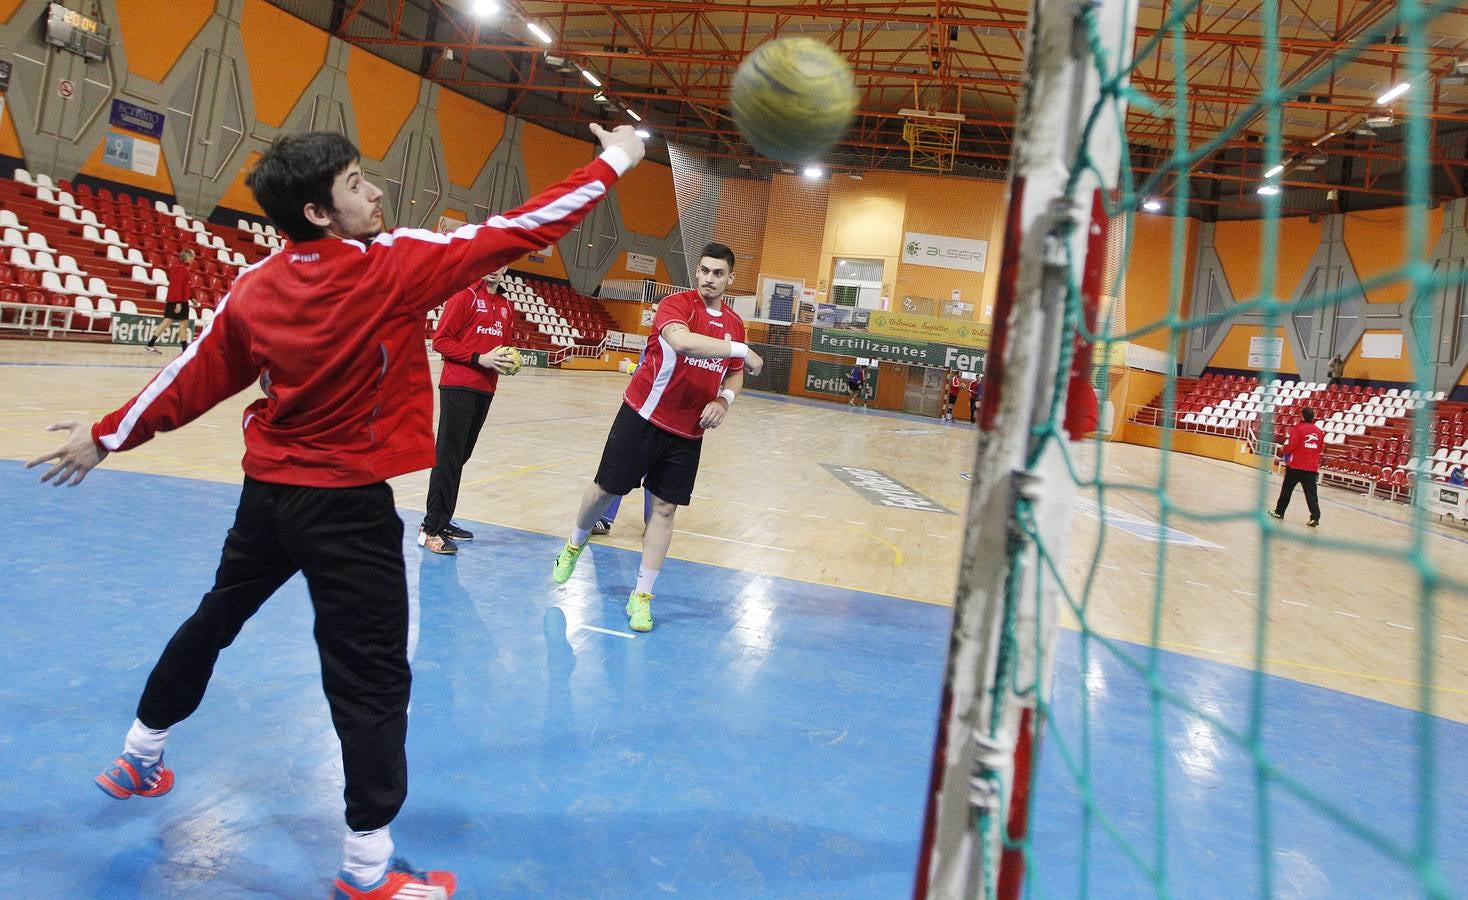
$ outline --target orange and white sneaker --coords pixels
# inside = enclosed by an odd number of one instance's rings
[[[453,895],[456,889],[456,879],[452,873],[445,871],[416,871],[403,859],[393,859],[384,877],[375,884],[367,887],[358,886],[346,872],[340,872],[335,882],[332,900],[445,900]]]
[[[417,538],[417,545],[439,555],[452,555],[458,552],[457,544],[451,539],[441,534],[435,535],[428,534],[420,528]]]

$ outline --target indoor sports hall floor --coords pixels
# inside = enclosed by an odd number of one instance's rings
[[[466,476],[458,520],[479,534],[455,559],[428,555],[412,545],[427,476],[396,481],[415,614],[410,800],[393,828],[400,852],[418,864],[456,869],[464,897],[905,897],[911,889],[974,437],[970,426],[750,395],[708,440],[695,504],[680,514],[672,557],[658,585],[655,632],[633,636],[619,611],[637,570],[638,496],[565,587],[550,582],[549,565],[597,459],[624,375],[528,372],[504,383]],[[1162,858],[1172,897],[1255,896],[1261,857],[1270,860],[1277,897],[1416,897],[1416,880],[1398,858],[1431,834],[1442,878],[1456,894],[1468,883],[1468,598],[1438,591],[1430,616],[1420,616],[1413,568],[1372,552],[1414,546],[1449,576],[1468,580],[1468,530],[1431,522],[1414,545],[1406,509],[1327,490],[1322,534],[1307,532],[1295,507],[1261,574],[1253,475],[1224,463],[1175,455],[1169,461],[1168,500],[1205,518],[1170,518],[1169,543],[1157,543],[1155,495],[1113,490],[1089,616],[1115,649],[1092,643],[1083,669],[1077,632],[1061,630],[1053,723],[1045,741],[1033,822],[1041,897],[1078,896],[1083,798],[1066,766],[1081,765],[1081,690],[1088,695],[1089,768],[1095,805],[1087,867],[1092,897],[1151,896],[1142,868]],[[238,493],[242,395],[183,430],[109,459],[77,489],[44,488],[20,463],[58,443],[43,425],[61,418],[95,419],[138,389],[159,365],[137,349],[0,342],[0,593],[8,675],[0,684],[0,736],[8,771],[0,780],[1,860],[28,897],[325,897],[340,852],[340,762],[319,685],[307,600],[298,578],[267,604],[222,658],[202,709],[175,730],[168,752],[179,783],[166,799],[116,802],[90,783],[117,751],[143,680],[162,645],[208,586]],[[1149,703],[1153,688],[1116,654],[1146,662],[1158,571],[1163,593],[1156,684],[1241,735],[1257,729],[1259,757],[1247,753],[1204,718]],[[955,513],[891,509],[868,500],[822,465],[874,468]],[[1151,449],[1108,445],[1101,463],[1108,482],[1155,483],[1161,457]],[[1261,757],[1321,799],[1319,806],[1271,786],[1262,818],[1254,765]],[[1076,516],[1072,582],[1086,574],[1098,533],[1093,503]],[[1420,716],[1423,629],[1430,625],[1434,718]],[[1263,679],[1252,674],[1259,620],[1268,623]],[[1435,748],[1430,783],[1420,781],[1422,736]],[[1361,548],[1326,550],[1324,535],[1356,540]]]

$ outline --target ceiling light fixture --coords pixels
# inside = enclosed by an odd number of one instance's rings
[[[1406,93],[1412,86],[1410,82],[1403,82],[1398,84],[1376,99],[1377,105],[1385,105],[1396,99]]]
[[[1154,198],[1150,198],[1143,202],[1142,207],[1145,210],[1151,212],[1157,212],[1162,210],[1163,204],[1158,200]]]
[[[629,108],[626,111],[629,116],[635,121],[641,122],[642,118],[636,111]]]
[[[1282,191],[1278,185],[1266,184],[1267,185],[1261,185],[1257,190],[1257,194],[1265,196],[1273,196],[1277,195]]]
[[[1266,179],[1271,178],[1283,172],[1285,168],[1285,163],[1280,163],[1263,173]]]
[[[602,88],[602,82],[594,73],[587,69],[583,68],[581,71],[583,78],[594,87]]]
[[[824,174],[822,169],[820,167],[813,165],[809,165],[804,168],[803,173],[805,177],[814,179],[820,177]]]
[[[533,35],[543,43],[548,45],[554,42],[551,35],[542,27],[537,23],[533,22],[529,22],[526,27]]]

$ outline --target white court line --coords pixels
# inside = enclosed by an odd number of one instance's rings
[[[1155,577],[1156,573],[1154,572],[1142,570],[1137,570],[1139,574],[1148,577]]]
[[[850,524],[862,527],[868,527],[867,523],[857,521],[853,520],[844,520],[845,524]]]
[[[1185,582],[1188,583],[1187,584],[1206,588],[1210,586],[1206,584],[1193,581],[1189,580]]]
[[[946,539],[947,535],[937,534],[929,532],[927,536],[940,539]]]
[[[1099,569],[1100,568],[1112,570],[1120,570],[1120,567],[1112,565],[1106,564],[1098,564]]]
[[[1450,635],[1444,634],[1440,636],[1444,639],[1462,643],[1468,643],[1468,639],[1466,639]]]
[[[635,640],[635,635],[629,634],[614,630],[588,625],[581,625],[579,629],[587,630],[609,635],[631,640]]]
[[[774,507],[768,507],[768,511],[773,511],[781,513],[790,513],[793,511],[785,509]]]
[[[1306,608],[1310,608],[1309,604],[1297,601],[1286,599],[1282,599],[1281,602],[1287,604],[1294,605]]]
[[[29,406],[20,406],[19,409],[31,411],[46,411],[46,409],[44,408]]]
[[[829,517],[821,515],[815,514],[802,514],[806,518],[824,520]]]
[[[1394,623],[1390,621],[1384,621],[1387,626],[1403,630],[1414,631],[1415,629],[1410,626]]]
[[[906,533],[907,529],[902,528],[893,526],[883,526],[887,530],[891,530]]]
[[[678,529],[674,532],[693,536],[700,537],[712,540],[733,543],[790,553],[794,553],[796,551],[787,548],[733,539]]]
[[[1232,593],[1240,594],[1246,596],[1253,597],[1258,596],[1251,592],[1233,589]]]
[[[1358,615],[1353,613],[1339,610],[1335,610],[1334,613],[1338,615],[1359,619],[1362,617]]]
[[[85,416],[90,414],[88,412],[79,410],[65,410],[65,412],[69,414],[81,415]]]
[[[712,498],[694,493],[690,495],[693,499],[708,500]]]
[[[213,424],[203,423],[198,423],[198,427],[212,429],[218,429],[221,427]]]

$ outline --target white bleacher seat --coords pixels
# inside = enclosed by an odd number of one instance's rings
[[[58,265],[52,253],[48,251],[39,251],[32,254],[33,268],[40,270],[55,272],[59,271]]]
[[[33,251],[49,251],[50,247],[45,235],[37,231],[29,231],[26,236],[26,246]]]
[[[82,208],[79,213],[80,219],[82,223],[100,227],[101,224],[94,213],[90,209]]]
[[[80,219],[75,209],[69,206],[61,206],[58,213],[60,220],[75,223],[80,223]]]
[[[1433,462],[1429,471],[1431,476],[1435,478],[1445,477],[1449,470],[1449,464],[1445,461]]]
[[[1432,456],[1432,459],[1436,461],[1444,461],[1447,459],[1448,451],[1446,447],[1439,447]]]
[[[1188,412],[1183,417],[1183,424],[1197,424],[1199,420],[1197,414],[1193,412]]]
[[[36,189],[38,199],[55,206],[58,202],[56,195],[52,188],[39,186]]]
[[[26,247],[26,239],[24,234],[15,228],[5,228],[0,234],[0,246],[7,247],[22,248]]]
[[[113,244],[108,244],[106,248],[106,258],[110,261],[126,264],[126,257],[121,247]]]
[[[103,231],[103,242],[120,248],[125,246],[118,232],[114,229],[109,227]]]
[[[57,203],[64,208],[71,208],[73,209],[80,208],[72,194],[64,190],[57,192]]]
[[[0,209],[0,228],[14,228],[20,230],[24,230],[15,214],[12,210],[4,209]]]
[[[141,251],[135,248],[128,248],[126,251],[126,260],[130,265],[147,266],[147,261]]]
[[[41,273],[40,286],[45,290],[60,294],[66,293],[66,291],[60,275],[51,271],[45,271]]]
[[[176,228],[185,231],[191,230],[189,222],[181,217],[174,217],[173,222]]]
[[[153,284],[166,286],[168,282],[167,274],[164,270],[156,268],[150,268],[150,274],[151,280]]]
[[[1440,402],[1445,399],[1445,392],[1441,391],[1437,391],[1432,395],[1432,400]]]
[[[112,298],[104,297],[94,298],[98,312],[109,315],[117,311],[117,306]]]
[[[75,312],[81,314],[87,321],[86,325],[89,327],[91,319],[96,311],[91,299],[85,296],[78,296],[73,299],[73,308]]]
[[[79,275],[84,274],[79,267],[75,258],[67,254],[61,254],[57,261],[57,269],[59,272]]]
[[[1462,463],[1465,455],[1463,450],[1459,448],[1454,448],[1449,453],[1447,458],[1450,463],[1455,464]]]
[[[131,266],[130,276],[133,281],[145,284],[151,284],[151,280],[149,276],[149,270],[143,265],[135,264]]]
[[[1398,389],[1392,388],[1387,390],[1386,395],[1388,397],[1398,397]]]
[[[216,260],[220,262],[227,263],[231,262],[229,255],[226,250],[216,250]],[[200,243],[206,243],[204,242],[201,235]]]
[[[154,299],[160,301],[166,301],[168,289],[167,284],[155,285],[154,295]]]
[[[101,278],[96,276],[88,277],[86,292],[95,297],[115,298],[116,296],[109,288],[105,281]]]
[[[84,240],[99,244],[103,243],[103,239],[99,230],[94,225],[82,225],[82,236]]]
[[[19,182],[28,185],[33,186],[37,183],[29,171],[23,168],[16,168],[14,175],[14,179]]]
[[[167,214],[169,213],[169,205],[161,200],[155,200],[153,206],[154,210],[160,213]]]
[[[171,206],[171,210],[165,210],[165,212],[170,211],[176,216],[186,217],[188,215],[182,204],[175,203]]]
[[[242,231],[246,231],[251,230],[250,223],[243,219],[237,219],[237,228]]]
[[[138,309],[134,301],[127,299],[121,299],[118,303],[118,311],[125,314],[138,314]]]
[[[215,315],[215,310],[210,308],[202,308],[199,313],[199,320],[201,325],[208,326],[212,321]]]
[[[278,236],[278,233],[273,224],[264,224],[265,233],[271,236]]]
[[[55,184],[49,175],[44,173],[37,173],[34,177],[34,183],[37,187],[54,188]]]
[[[247,265],[247,261],[242,253],[236,251],[231,254],[231,262],[238,267],[243,267]]]
[[[63,282],[65,293],[74,295],[81,294],[89,294],[81,276],[76,274],[65,274]]]

